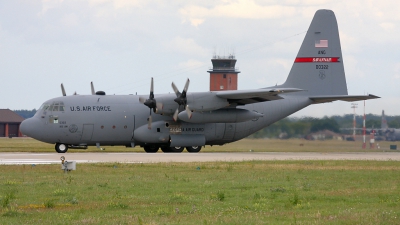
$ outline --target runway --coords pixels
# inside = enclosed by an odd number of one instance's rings
[[[60,158],[63,155],[67,161],[75,161],[78,163],[149,163],[172,162],[204,162],[227,161],[271,160],[359,160],[400,161],[400,152],[383,152],[331,153],[312,153],[304,152],[300,153],[286,152],[252,152],[230,153],[157,153],[153,154],[145,153],[68,153],[64,154],[54,153],[0,153],[0,165],[25,164],[54,164],[61,163]]]

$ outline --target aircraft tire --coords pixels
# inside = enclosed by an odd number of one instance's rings
[[[148,146],[144,146],[144,149],[146,153],[156,153],[159,149],[159,147],[158,146],[150,145],[146,145]]]
[[[172,152],[170,147],[164,146],[165,147],[161,147],[161,149],[164,153],[168,153]]]
[[[186,147],[186,150],[190,153],[198,153],[201,149],[203,147],[199,146],[190,146]]]
[[[68,150],[68,146],[66,144],[58,143],[55,145],[55,148],[56,152],[61,153],[66,153]]]
[[[184,147],[170,147],[171,151],[169,152],[176,153],[181,153],[184,149]]]

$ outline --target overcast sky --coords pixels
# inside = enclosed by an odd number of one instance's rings
[[[331,9],[335,12],[338,22],[349,95],[373,93],[383,98],[366,102],[366,113],[380,114],[383,109],[387,115],[400,115],[400,17],[398,0],[354,0],[350,1],[326,0],[197,0],[180,0],[174,1],[146,0],[0,0],[0,71],[1,83],[0,108],[21,109],[37,109],[44,101],[61,95],[60,83],[64,83],[67,93],[90,94],[90,81],[94,82],[95,90],[102,90],[109,94],[148,94],[151,76],[155,78],[155,93],[170,93],[172,80],[182,89],[187,77],[191,80],[189,91],[209,91],[209,75],[207,71],[211,66],[212,54],[223,55],[234,53],[237,59],[237,66],[240,71],[238,85],[240,89],[260,88],[283,83],[286,79],[315,11],[319,9]],[[293,115],[298,117],[307,116],[341,115],[352,113],[351,104],[344,101],[324,104],[313,105]],[[364,102],[358,102],[357,114],[362,114]]]

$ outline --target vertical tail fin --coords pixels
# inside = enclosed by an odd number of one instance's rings
[[[384,112],[384,110],[382,110],[381,126],[382,129],[388,129],[389,128],[387,122]]]
[[[333,11],[329,10],[318,10],[315,14],[310,26],[286,81],[281,87],[300,88],[308,91],[297,93],[309,96],[347,95],[347,87],[344,70],[341,48],[336,18]]]

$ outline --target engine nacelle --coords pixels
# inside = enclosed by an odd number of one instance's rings
[[[192,111],[202,112],[211,111],[223,108],[229,106],[229,102],[226,99],[218,97],[215,93],[211,92],[205,93],[187,93],[187,104]],[[174,94],[168,94],[166,95],[156,95],[155,97],[156,101],[162,105],[162,108],[157,108],[157,114],[168,114],[172,115],[178,107],[178,104],[174,100],[177,96]],[[181,106],[181,110],[183,109]]]
[[[183,121],[191,123],[235,123],[258,119],[264,115],[254,111],[242,109],[232,108],[227,108],[225,109],[220,109],[212,111],[204,112],[193,112],[191,118],[189,118],[186,111],[182,111],[182,112],[178,114],[178,118]]]

